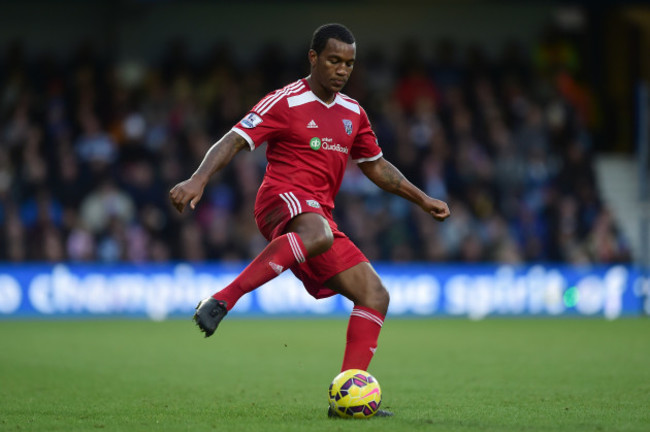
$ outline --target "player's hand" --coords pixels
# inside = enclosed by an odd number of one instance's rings
[[[169,195],[173,206],[174,206],[181,214],[188,203],[193,211],[203,194],[205,183],[194,177],[179,183],[170,190]]]
[[[448,205],[443,201],[431,198],[429,198],[423,203],[422,208],[437,220],[439,221],[443,221],[450,216],[450,211]]]

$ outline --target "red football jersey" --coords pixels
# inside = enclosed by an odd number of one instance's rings
[[[331,210],[334,206],[334,199],[340,188],[348,158],[356,162],[376,160],[383,155],[366,114],[357,101],[337,92],[332,104],[326,104],[313,93],[304,78],[268,94],[231,130],[246,139],[252,150],[267,141],[266,157],[268,162],[261,190],[302,190],[310,194],[323,206]]]

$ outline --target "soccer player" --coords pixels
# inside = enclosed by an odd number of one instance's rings
[[[243,295],[255,289],[289,269],[300,279],[309,293],[318,299],[340,294],[351,300],[354,305],[348,324],[346,346],[341,370],[354,369],[366,370],[376,350],[378,338],[389,304],[389,294],[366,257],[337,226],[332,217],[335,197],[340,187],[348,159],[352,160],[370,180],[383,189],[413,202],[438,221],[444,221],[451,214],[446,203],[428,196],[404,177],[401,172],[384,158],[365,112],[357,102],[340,92],[350,77],[355,63],[356,47],[354,36],[344,25],[327,23],[314,31],[308,55],[310,75],[268,94],[245,115],[243,119],[210,148],[194,174],[170,190],[170,199],[180,213],[188,204],[193,210],[199,201],[210,176],[228,164],[236,154],[244,149],[252,151],[266,141],[267,169],[256,198],[254,214],[258,228],[270,243],[242,272],[232,283],[198,304],[194,320],[206,337],[211,336],[221,321]]]

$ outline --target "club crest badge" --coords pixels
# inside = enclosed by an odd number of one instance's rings
[[[344,125],[346,133],[351,136],[353,129],[352,121],[348,119],[343,119],[342,121]]]

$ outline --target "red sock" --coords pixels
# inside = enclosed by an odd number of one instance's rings
[[[377,347],[378,337],[385,317],[377,311],[363,306],[355,306],[351,314],[348,326],[346,347],[341,371],[352,369],[356,369],[367,370],[368,367]]]
[[[266,248],[244,269],[234,281],[226,287],[212,296],[216,299],[225,301],[227,304],[227,309],[231,310],[239,299],[245,294],[252,291],[280,274],[295,264],[304,262],[307,252],[301,239],[296,233],[291,232],[276,238],[268,244]]]

